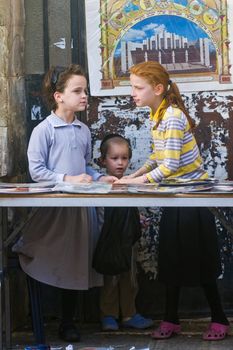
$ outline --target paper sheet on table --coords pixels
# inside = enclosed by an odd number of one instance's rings
[[[58,184],[54,187],[54,191],[58,191],[68,193],[94,193],[92,194],[99,193],[108,193],[111,191],[112,185],[107,183],[99,182],[83,183],[79,183],[73,184],[64,182]]]

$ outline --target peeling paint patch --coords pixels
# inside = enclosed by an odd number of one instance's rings
[[[142,223],[142,233],[141,237],[138,242],[138,246],[137,259],[138,262],[141,266],[144,272],[150,280],[156,279],[157,274],[158,270],[158,255],[159,233],[159,224],[161,217],[162,212],[162,208],[155,208],[150,207],[146,208],[139,208],[140,215],[140,219]]]
[[[195,135],[204,161],[204,166],[210,175],[221,179],[228,178],[227,167],[229,157],[229,144],[230,140],[229,127],[229,122],[232,111],[233,98],[229,97],[229,92],[214,93],[210,92],[205,92],[201,93],[188,93],[183,95],[185,103],[191,116],[196,122],[197,127],[195,131]],[[151,141],[150,131],[149,112],[148,108],[136,108],[128,95],[127,97],[109,97],[96,99],[97,105],[97,118],[91,118],[91,122],[90,127],[93,133],[94,147],[94,159],[98,158],[98,147],[95,146],[95,142],[100,141],[107,132],[117,132],[128,138],[131,142],[133,151],[133,156],[131,162],[129,171],[136,169],[142,165],[151,152]]]
[[[209,127],[210,129],[210,147],[207,149],[202,149],[202,144],[200,149],[204,163],[206,169],[210,176],[222,180],[227,178],[227,174],[226,163],[228,159],[228,152],[226,144],[226,141],[229,137],[229,132],[223,127],[217,125],[215,121],[211,122]]]
[[[41,106],[39,105],[33,105],[31,108],[31,120],[41,120],[43,119]]]

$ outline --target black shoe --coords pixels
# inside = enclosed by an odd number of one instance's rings
[[[80,335],[75,325],[73,324],[61,324],[59,327],[59,332],[58,330],[59,336],[60,338],[65,341],[70,342],[79,342],[80,340]]]

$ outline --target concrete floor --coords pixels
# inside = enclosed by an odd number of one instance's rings
[[[233,319],[230,319],[231,323],[231,330],[229,335],[222,341],[210,342],[202,340],[202,333],[208,325],[209,319],[198,319],[194,320],[181,320],[182,330],[181,334],[170,339],[157,341],[150,338],[150,330],[140,331],[142,332],[121,330],[116,332],[101,332],[98,324],[81,325],[79,328],[82,337],[79,343],[72,344],[74,350],[102,350],[129,350],[133,347],[137,350],[147,349],[148,350],[168,350],[206,350],[227,350],[233,349]],[[26,345],[34,345],[35,343],[32,331],[26,328],[13,332],[12,337],[12,349],[17,350],[23,350]],[[45,325],[46,333],[46,343],[55,348],[61,348],[64,350],[70,344],[60,341],[57,335],[58,323],[54,321]],[[156,327],[160,321],[156,321],[155,325]]]

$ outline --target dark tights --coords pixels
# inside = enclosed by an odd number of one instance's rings
[[[179,301],[180,291],[180,287],[178,286],[166,286],[166,305],[164,321],[167,321],[178,324],[179,322],[178,311]]]
[[[222,308],[220,297],[216,281],[211,284],[206,284],[202,286],[205,295],[209,305],[211,313],[211,321],[223,324],[228,326],[229,323],[224,312]],[[165,315],[164,320],[167,321],[178,324],[179,322],[178,311],[180,291],[180,286],[166,286],[166,304]]]
[[[219,293],[216,281],[215,283],[211,284],[203,285],[203,289],[211,311],[211,318],[212,322],[217,322],[223,324],[228,325],[229,323],[224,312],[222,307]]]
[[[76,309],[77,292],[76,290],[72,290],[62,289],[62,324],[68,325],[73,323]]]

